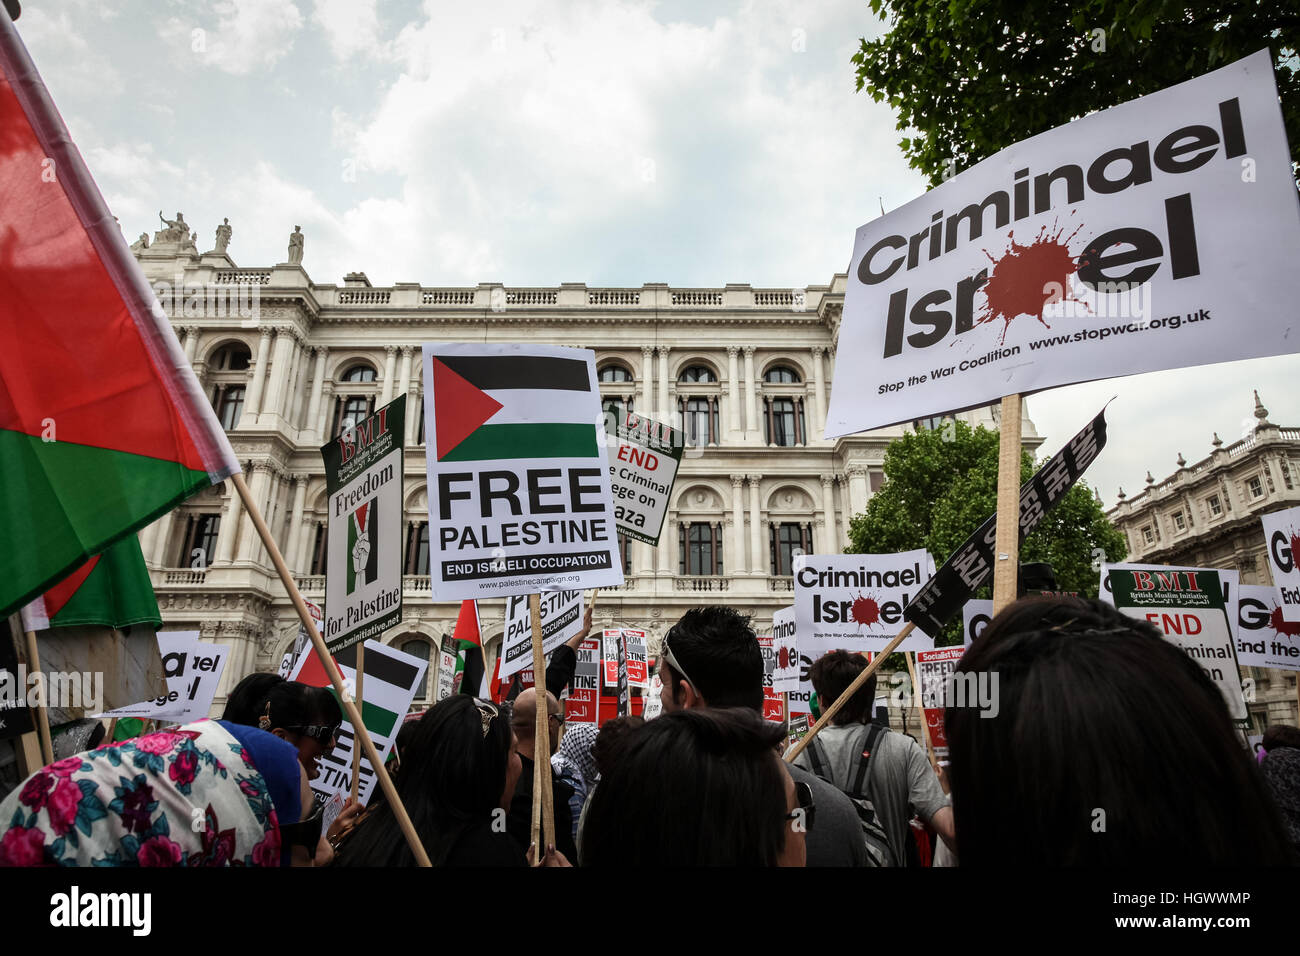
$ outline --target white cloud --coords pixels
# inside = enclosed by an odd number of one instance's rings
[[[197,15],[183,18],[170,17],[158,27],[159,36],[172,46],[173,60],[184,63],[187,56],[231,74],[241,75],[272,66],[292,49],[295,36],[303,25],[302,15],[291,0],[215,0],[210,9],[218,18],[215,29]]]
[[[357,54],[380,58],[385,51],[379,36],[379,23],[376,11],[376,0],[315,0],[312,20],[325,32],[332,53],[337,60],[345,61]]]
[[[45,80],[56,98],[66,95],[87,95],[108,96],[120,94],[124,88],[122,78],[107,54],[78,31],[75,21],[66,10],[55,14],[34,5],[25,5],[19,26],[19,32],[38,70],[55,78]]]

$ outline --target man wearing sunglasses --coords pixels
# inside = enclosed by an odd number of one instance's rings
[[[764,666],[757,637],[748,619],[729,607],[691,608],[668,632],[661,646],[659,672],[663,687],[661,698],[664,712],[709,707],[745,707],[762,713]],[[871,866],[871,862],[856,810],[850,800],[836,788],[803,769],[789,764],[785,765],[795,785],[799,822],[806,830],[806,866]],[[791,808],[792,821],[797,812]]]
[[[535,723],[538,700],[536,688],[527,688],[514,700],[511,721],[523,767],[508,812],[506,824],[507,831],[525,852],[531,841],[534,761],[536,757]],[[578,859],[576,846],[573,839],[573,822],[569,805],[574,789],[553,775],[552,782],[556,849],[572,863]],[[564,721],[562,705],[554,694],[547,692],[545,697],[549,718],[549,753],[544,759],[554,755],[558,748]]]

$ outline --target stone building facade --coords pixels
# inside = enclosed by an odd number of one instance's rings
[[[258,268],[238,268],[226,251],[203,253],[162,235],[133,247],[244,467],[249,486],[307,600],[324,602],[325,479],[319,447],[350,417],[361,417],[398,395],[407,395],[404,620],[383,641],[430,659],[428,703],[436,680],[437,645],[453,628],[458,608],[430,599],[420,348],[425,341],[541,342],[595,350],[602,400],[684,427],[689,438],[659,549],[632,542],[624,547],[625,586],[600,592],[595,623],[643,627],[650,633],[651,652],[686,607],[721,602],[753,615],[758,628],[770,628],[773,611],[792,603],[791,560],[797,551],[839,551],[847,544],[849,521],[881,486],[884,448],[908,427],[937,427],[938,419],[832,440],[822,440],[846,277],[802,289],[755,289],[745,283],[710,289],[678,289],[656,283],[628,289],[596,289],[577,283],[547,288],[513,288],[490,282],[460,289],[409,283],[374,288],[363,273],[350,273],[341,285],[315,283],[299,261]],[[297,634],[297,618],[247,514],[230,484],[200,493],[139,535],[167,628],[197,628],[205,638],[231,645],[230,662],[215,704],[245,673],[274,669]],[[490,660],[500,650],[504,600],[479,603]],[[995,425],[997,407],[960,414],[970,423]],[[1032,450],[1042,442],[1025,414],[1024,442]]]
[[[1130,562],[1239,570],[1242,585],[1272,585],[1260,516],[1300,505],[1300,427],[1281,427],[1269,421],[1267,411],[1256,392],[1253,413],[1243,419],[1243,437],[1227,445],[1214,433],[1211,455],[1189,465],[1180,453],[1175,473],[1157,482],[1148,470],[1145,489],[1131,498],[1120,489],[1118,503],[1107,516],[1127,536]],[[1297,724],[1296,676],[1293,672],[1243,667],[1243,675],[1255,679],[1256,700],[1249,704],[1253,733],[1258,734],[1270,723]]]

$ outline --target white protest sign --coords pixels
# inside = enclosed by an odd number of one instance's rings
[[[298,635],[292,648],[284,654],[278,669],[279,676],[287,678],[292,671],[298,658],[310,644],[310,638],[304,625],[299,623]],[[321,609],[318,605],[304,599],[306,606],[319,634],[323,637],[323,614]]]
[[[643,719],[648,721],[661,715],[663,711],[662,704],[662,698],[663,682],[656,672],[651,677],[648,690],[643,700]]]
[[[160,631],[156,634],[168,692],[153,699],[113,710],[96,716],[111,718],[134,717],[181,724],[208,717],[229,651],[228,646],[201,641],[199,632],[176,632]]]
[[[649,679],[646,632],[640,629],[630,628],[610,628],[603,631],[604,683],[610,687],[616,687],[618,683],[618,643],[621,635],[625,645],[627,676],[630,686],[646,687]]]
[[[1266,49],[1209,74],[1076,120],[1008,147],[856,232],[825,434],[831,438],[1074,382],[1295,352],[1300,348],[1292,317],[1300,286],[1294,251],[1300,247],[1300,211],[1270,52]]]
[[[565,705],[566,722],[577,723],[597,723],[599,714],[600,678],[602,646],[603,640],[589,636],[580,643],[576,653],[577,660],[574,676],[570,684],[570,693]]]
[[[654,545],[658,544],[671,492],[684,447],[684,433],[636,414],[624,411],[607,431],[609,471],[618,530],[629,538]]]
[[[895,554],[804,555],[795,559],[794,586],[797,630],[800,649],[816,658],[831,650],[881,651],[904,626],[903,610],[933,573],[933,559],[923,548]],[[896,650],[907,651],[933,649],[933,640],[917,627]]]
[[[916,652],[916,669],[922,708],[931,745],[940,759],[946,759],[948,751],[944,721],[944,712],[947,702],[947,682],[949,677],[954,674],[964,652],[965,647],[946,647]]]
[[[1276,589],[1272,587],[1242,585],[1239,590],[1237,629],[1237,649],[1239,665],[1300,671],[1300,622],[1288,622],[1283,616]]]
[[[622,586],[623,581],[593,351],[536,345],[434,344],[423,346],[431,548],[439,554],[431,569],[433,599],[439,601],[484,598],[549,590]]]
[[[441,701],[456,692],[455,681],[458,656],[455,639],[450,635],[445,635],[439,649],[437,680],[435,695],[435,702]]]
[[[1192,571],[1124,571],[1112,569],[1109,576],[1115,607],[1125,615],[1151,624],[1192,659],[1219,689],[1234,720],[1244,722],[1248,716],[1233,638],[1217,572],[1204,570]]]
[[[1284,621],[1300,622],[1300,529],[1300,506],[1262,516],[1262,522],[1265,535],[1267,560]]]
[[[793,606],[776,610],[773,615],[773,638],[772,647],[775,664],[772,676],[772,689],[778,693],[797,693],[800,688],[800,677],[801,667],[796,638],[795,608]]]
[[[583,622],[583,591],[579,590],[542,592],[540,596],[540,607],[543,639],[542,643],[543,653],[546,657],[556,648],[581,631]],[[512,595],[506,598],[505,626],[500,662],[500,678],[503,680],[532,665],[532,627],[529,595]]]
[[[423,687],[428,663],[421,658],[395,649],[374,640],[365,641],[362,716],[381,760],[386,759],[418,690]],[[324,800],[336,793],[351,793],[354,730],[345,713],[344,721],[339,729],[336,748],[321,758],[319,775],[311,781],[311,788]],[[318,656],[308,653],[297,663],[292,679],[315,686],[328,686],[329,682]],[[333,657],[348,687],[356,686],[356,645],[352,644]],[[360,761],[359,800],[367,803],[378,780],[364,752]]]
[[[963,607],[963,642],[965,648],[969,648],[975,638],[979,636],[993,617],[993,604],[992,600],[971,599]]]
[[[1240,571],[1233,569],[1192,568],[1177,566],[1168,566],[1134,563],[1122,563],[1112,564],[1102,563],[1098,596],[1101,601],[1115,605],[1112,588],[1108,575],[1111,570],[1135,570],[1155,573],[1160,581],[1175,581],[1171,576],[1176,572],[1191,572],[1195,574],[1212,574],[1216,576],[1230,626],[1235,630],[1235,623],[1238,619],[1238,608]]]

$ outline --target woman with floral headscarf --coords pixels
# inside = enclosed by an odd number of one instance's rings
[[[299,822],[302,807],[311,807],[310,792],[293,746],[266,732],[217,721],[205,720],[64,758],[35,772],[0,804],[0,866],[278,866],[288,861],[287,834],[309,847],[308,860],[319,838],[302,832],[309,824]]]

